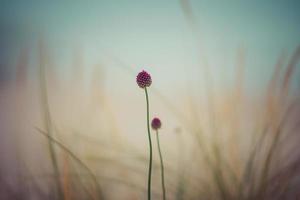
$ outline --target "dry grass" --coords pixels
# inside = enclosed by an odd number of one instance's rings
[[[203,74],[206,79],[206,90],[205,101],[199,100],[192,93],[188,98],[188,105],[184,105],[185,109],[178,108],[172,101],[157,88],[151,87],[152,97],[158,99],[178,122],[178,126],[170,136],[169,146],[174,148],[164,148],[166,186],[168,199],[245,200],[271,200],[300,199],[300,156],[298,152],[298,145],[300,141],[299,130],[300,103],[299,94],[291,91],[293,75],[300,59],[300,46],[289,59],[286,54],[282,54],[278,59],[271,79],[262,94],[249,94],[244,88],[246,49],[241,47],[237,53],[236,76],[234,86],[230,89],[220,93],[214,89],[213,75],[206,61],[202,59]],[[147,190],[146,185],[146,170],[148,159],[145,152],[128,140],[120,130],[120,125],[115,118],[110,97],[106,96],[102,82],[105,66],[98,66],[89,91],[80,90],[78,83],[82,68],[78,65],[75,71],[72,87],[60,87],[55,73],[51,72],[52,61],[49,57],[46,46],[40,41],[38,65],[38,82],[32,81],[28,78],[28,57],[30,53],[27,49],[22,52],[17,66],[15,87],[1,88],[2,92],[8,96],[7,103],[3,100],[0,105],[10,105],[3,112],[17,113],[13,121],[5,125],[12,127],[14,150],[17,156],[11,158],[17,166],[17,174],[11,177],[0,170],[0,199],[56,199],[60,200],[105,199],[145,199]],[[159,174],[159,162],[156,157],[154,161],[153,190],[153,199],[161,199],[161,190]],[[182,0],[181,5],[188,22],[197,35],[197,22],[188,1]],[[116,57],[110,57],[120,68],[120,72],[134,79],[136,71]],[[54,113],[64,114],[64,106],[68,106],[70,121],[65,122]],[[51,105],[50,98],[58,96],[66,102],[58,101],[57,105]],[[99,111],[101,116],[94,117],[101,120],[93,126],[93,116]],[[78,122],[71,117],[74,113],[80,116]],[[141,116],[133,116],[127,115],[134,120]],[[26,105],[24,95],[30,103]],[[3,128],[3,134],[10,133]],[[77,108],[80,112],[74,112]]]

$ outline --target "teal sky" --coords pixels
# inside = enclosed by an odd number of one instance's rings
[[[246,71],[249,84],[255,78],[254,84],[263,84],[268,79],[278,56],[284,51],[289,56],[300,42],[300,1],[195,1],[191,0],[192,9],[196,17],[199,30],[199,34],[194,34],[185,19],[179,1],[111,1],[60,1],[54,2],[38,1],[2,2],[0,8],[0,19],[1,31],[0,40],[2,44],[0,57],[5,60],[13,59],[24,46],[34,51],[37,39],[42,35],[46,40],[59,69],[65,72],[69,69],[74,50],[79,49],[83,53],[86,66],[90,66],[98,63],[105,63],[108,69],[108,74],[117,73],[119,69],[115,69],[107,55],[112,53],[124,61],[138,71],[142,68],[148,69],[155,75],[162,89],[167,89],[170,84],[184,85],[187,78],[191,84],[202,79],[202,61],[206,59],[211,67],[211,72],[219,85],[232,80],[235,71],[236,55],[237,49],[242,46],[246,51]],[[167,78],[161,76],[166,73],[173,74]],[[87,67],[87,71],[91,70]]]

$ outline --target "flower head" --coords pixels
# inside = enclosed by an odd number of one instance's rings
[[[161,122],[159,118],[155,117],[155,119],[154,117],[151,124],[152,128],[152,129],[157,130],[161,128]]]
[[[151,85],[152,81],[151,77],[149,73],[143,70],[144,71],[139,72],[136,78],[136,81],[139,87],[142,88],[149,87]]]

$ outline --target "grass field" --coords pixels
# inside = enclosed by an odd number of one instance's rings
[[[15,199],[23,200],[46,199],[68,200],[99,199],[120,199],[124,200],[147,199],[147,179],[149,156],[147,137],[146,104],[143,91],[135,84],[136,75],[145,67],[133,65],[108,51],[105,61],[92,66],[88,62],[84,62],[86,55],[83,49],[75,49],[70,61],[71,67],[61,70],[57,64],[57,58],[46,37],[41,36],[36,42],[33,49],[22,48],[14,59],[11,80],[1,82],[0,89],[0,129],[1,133],[0,142],[0,199],[6,200]],[[247,60],[250,56],[244,46],[228,50],[237,56],[228,59],[235,63],[231,75],[216,74],[200,43],[196,43],[197,50],[191,49],[189,53],[198,52],[196,68],[191,68],[188,63],[178,65],[181,70],[193,73],[197,80],[170,70],[156,68],[153,74],[149,65],[146,69],[152,76],[153,84],[148,88],[150,100],[150,117],[160,116],[163,125],[159,133],[164,162],[166,199],[183,200],[287,200],[300,199],[300,153],[299,149],[300,135],[300,101],[298,69],[300,56],[300,45],[295,49],[289,49],[277,57],[265,75],[260,75],[264,69],[251,71]],[[159,156],[153,130],[153,143],[152,199],[162,199],[161,169]],[[181,0],[179,4],[184,19],[197,41],[201,41],[197,19],[189,1]],[[231,77],[226,83],[222,83],[224,76]],[[253,86],[260,82],[259,88]]]

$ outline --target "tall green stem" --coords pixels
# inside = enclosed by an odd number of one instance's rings
[[[149,112],[149,101],[147,89],[145,86],[145,91],[147,106],[147,127],[149,143],[150,152],[149,157],[149,163],[148,180],[148,200],[151,200],[151,182],[152,166],[152,145],[150,129]]]
[[[164,173],[164,167],[162,155],[160,145],[158,132],[156,129],[156,136],[158,149],[159,153],[161,168],[161,179],[163,194],[163,200],[166,200],[166,192],[165,188]]]

